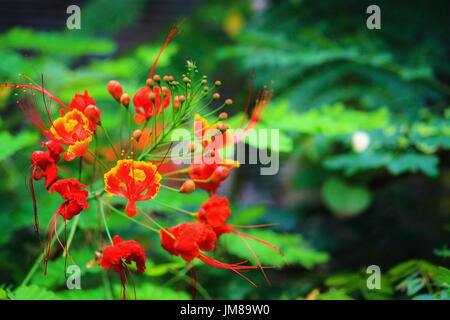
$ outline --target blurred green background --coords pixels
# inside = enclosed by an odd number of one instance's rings
[[[222,81],[221,94],[234,100],[234,112],[238,113],[245,105],[253,73],[257,87],[272,83],[274,98],[259,127],[280,129],[280,145],[267,146],[280,156],[281,170],[276,176],[260,176],[260,166],[244,165],[229,180],[219,193],[233,199],[233,224],[280,223],[275,227],[256,230],[250,233],[276,244],[286,255],[283,261],[265,246],[253,245],[263,264],[278,265],[281,269],[268,271],[273,287],[268,286],[257,271],[250,275],[260,286],[255,288],[230,272],[196,263],[197,299],[450,299],[449,243],[450,221],[450,26],[447,15],[450,7],[446,1],[376,1],[381,9],[381,30],[367,30],[366,25],[368,1],[257,0],[201,1],[90,0],[86,1],[19,1],[5,0],[0,3],[0,82],[17,82],[19,72],[38,80],[44,74],[46,87],[63,101],[69,102],[74,93],[88,89],[103,112],[105,126],[114,126],[116,106],[106,90],[107,80],[118,79],[130,94],[140,87],[171,26],[186,17],[182,30],[163,54],[157,69],[158,74],[182,75],[187,60],[196,61],[201,73]],[[41,251],[33,230],[32,204],[26,183],[30,155],[38,145],[40,137],[17,108],[12,90],[0,89],[0,227],[0,298],[31,299],[103,299],[120,298],[120,283],[117,275],[85,266],[93,259],[97,244],[93,235],[97,222],[94,205],[82,218],[70,252],[82,269],[82,290],[66,290],[63,257],[54,256],[46,278],[39,269],[24,285],[20,286]],[[139,240],[147,250],[148,268],[144,275],[134,276],[139,299],[190,299],[191,293],[185,262],[162,251],[157,237],[125,220],[111,216],[111,229],[125,238]],[[227,261],[245,259],[252,255],[238,238],[225,234],[215,255]],[[158,196],[184,208],[194,208],[206,198],[206,193],[197,192],[191,197],[174,197],[163,192]],[[37,191],[44,225],[59,203],[39,186]],[[67,6],[75,3],[81,7],[81,30],[69,30],[65,27]],[[378,264],[382,272],[382,289],[368,290],[366,267]],[[180,220],[174,215],[148,203],[156,219],[168,227]]]

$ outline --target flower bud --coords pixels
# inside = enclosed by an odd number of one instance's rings
[[[153,87],[154,83],[155,83],[153,79],[149,78],[146,80],[146,85],[150,87]]]
[[[210,178],[211,182],[216,183],[220,182],[224,180],[228,177],[230,173],[230,169],[226,167],[222,166],[218,166],[220,167],[216,168]]]
[[[108,91],[115,100],[119,102],[123,92],[123,90],[122,86],[118,81],[114,80],[110,80],[107,85],[107,89]]]
[[[191,193],[195,191],[195,183],[194,181],[189,179],[184,182],[180,189],[180,193],[190,194]]]
[[[123,94],[122,95],[120,99],[120,103],[126,107],[128,107],[130,102],[130,98],[129,94],[125,93]]]
[[[179,95],[181,96],[178,96],[179,101],[182,103],[186,100],[186,97],[183,95]]]
[[[155,82],[160,82],[161,78],[159,75],[155,75],[154,74],[153,79]]]
[[[223,112],[219,114],[219,118],[222,120],[226,120],[228,118],[228,114],[225,112]]]
[[[101,120],[101,113],[100,109],[93,105],[90,105],[86,107],[84,111],[84,115],[87,117],[90,122],[97,124],[99,124]]]
[[[212,99],[219,99],[220,98],[220,94],[218,93],[214,93],[212,97],[214,98]]]
[[[215,86],[217,86],[218,87],[222,85],[222,82],[218,80],[216,81],[215,82]]]
[[[134,130],[132,137],[137,141],[138,141],[142,134],[142,130],[138,129]]]
[[[188,77],[184,77],[183,80],[183,82],[188,83],[191,81]]]
[[[156,94],[154,92],[150,92],[152,93],[149,93],[148,98],[152,101],[154,101],[156,98]]]
[[[175,96],[174,98],[173,107],[176,112],[179,109],[180,105],[179,96]]]
[[[225,102],[225,104],[230,105],[233,103],[232,99],[226,99]]]

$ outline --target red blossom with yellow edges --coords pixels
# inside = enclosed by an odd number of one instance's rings
[[[81,157],[86,153],[88,146],[92,139],[92,132],[89,127],[90,125],[88,118],[83,113],[76,109],[74,109],[63,116],[53,121],[52,126],[49,131],[53,140],[69,147],[63,156],[66,161],[70,161],[77,157]]]
[[[136,215],[136,202],[148,200],[154,198],[157,194],[160,188],[161,175],[157,171],[157,167],[150,162],[138,161],[129,159],[125,160],[119,160],[115,167],[114,167],[104,175],[105,189],[109,195],[115,195],[123,198],[128,199],[126,210],[127,215],[131,217]]]

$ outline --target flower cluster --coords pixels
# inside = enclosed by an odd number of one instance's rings
[[[45,265],[50,258],[52,244],[56,239],[67,255],[71,241],[64,244],[58,234],[66,225],[67,221],[73,220],[71,227],[75,232],[79,217],[85,214],[98,214],[110,242],[109,246],[98,245],[101,255],[97,262],[105,269],[111,269],[120,274],[124,296],[127,274],[132,275],[128,265],[134,262],[139,273],[143,273],[146,268],[145,252],[140,244],[133,240],[124,241],[118,236],[111,237],[108,225],[107,214],[119,214],[159,234],[162,248],[172,255],[179,256],[187,262],[198,259],[210,266],[232,270],[254,284],[251,280],[242,274],[243,270],[260,269],[265,276],[265,269],[271,267],[261,265],[255,253],[256,266],[246,262],[230,263],[216,260],[207,254],[216,248],[219,237],[227,233],[261,242],[280,253],[276,246],[236,230],[237,226],[226,224],[232,212],[228,199],[217,195],[220,186],[230,175],[231,171],[239,167],[239,163],[223,156],[222,150],[238,143],[255,127],[270,99],[270,92],[264,91],[258,98],[246,124],[241,123],[239,132],[235,135],[227,122],[228,113],[223,111],[232,105],[231,99],[226,99],[221,105],[216,105],[221,98],[217,90],[221,85],[220,81],[209,82],[206,76],[199,76],[197,66],[188,60],[186,73],[178,80],[169,75],[162,77],[154,73],[159,56],[175,33],[176,28],[170,34],[153,65],[145,84],[133,94],[127,94],[119,81],[113,79],[107,83],[106,89],[118,104],[120,119],[110,125],[119,129],[114,134],[110,134],[103,122],[101,109],[106,113],[106,106],[99,107],[86,89],[83,94],[76,93],[69,105],[65,104],[42,86],[34,82],[27,84],[0,84],[18,89],[17,102],[29,121],[38,129],[46,140],[42,145],[43,150],[32,152],[30,184],[33,198],[36,230],[39,234],[37,199],[34,186],[35,181],[44,179],[44,185],[48,192],[59,194],[62,200],[51,221],[45,253]],[[160,202],[157,198],[162,189],[188,195],[199,189],[205,190],[210,197],[199,207],[198,212],[191,212]],[[143,204],[149,201],[189,215],[192,220],[169,227],[164,227],[150,217]],[[177,128],[186,128],[192,132],[193,139],[188,144],[188,151],[179,157],[191,162],[186,166],[177,164],[171,156],[170,151],[175,142],[171,141],[171,133]],[[51,101],[59,109],[56,117],[54,110],[45,102],[43,111],[38,105],[37,94]],[[61,178],[60,171],[65,176],[76,170],[78,178]],[[88,211],[91,201],[97,202],[96,209]],[[63,219],[64,225],[57,226],[59,216]],[[98,179],[100,170],[103,179]],[[246,106],[244,116],[249,112]]]

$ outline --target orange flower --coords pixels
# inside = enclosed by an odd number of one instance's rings
[[[86,153],[88,145],[92,139],[92,132],[89,127],[90,125],[88,118],[83,113],[76,109],[74,109],[52,122],[52,125],[49,131],[52,140],[53,140],[69,147],[64,156],[65,161],[70,161],[77,157],[81,157]]]
[[[148,200],[154,198],[157,194],[160,188],[161,175],[157,171],[157,167],[153,164],[149,162],[129,160],[118,160],[117,165],[104,175],[105,189],[110,196],[115,195],[123,198],[128,199],[126,210],[127,215],[131,217],[136,215],[136,202]]]

